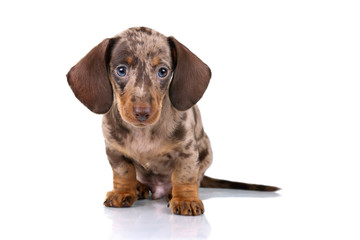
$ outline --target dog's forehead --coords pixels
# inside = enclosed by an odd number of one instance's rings
[[[155,56],[170,57],[170,47],[168,43],[167,37],[160,33],[154,30],[148,28],[142,27],[138,27],[136,28],[131,28],[115,36],[115,37],[119,37],[119,41],[118,46],[122,51],[127,51],[132,54],[136,57],[141,59],[145,59],[152,55]]]

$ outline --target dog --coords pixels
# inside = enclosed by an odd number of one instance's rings
[[[146,27],[135,27],[102,41],[74,66],[70,70],[67,75],[68,82],[77,99],[94,113],[103,114],[102,126],[107,156],[113,171],[113,190],[107,193],[104,205],[108,207],[131,207],[136,200],[149,198],[150,192],[152,199],[166,198],[173,214],[198,216],[204,213],[204,206],[198,195],[198,187],[242,189],[264,191],[277,191],[278,187],[241,183],[215,179],[205,176],[205,172],[212,163],[212,152],[209,139],[204,131],[199,110],[196,104],[204,94],[211,77],[211,69],[186,47],[173,37],[167,37],[160,33]]]

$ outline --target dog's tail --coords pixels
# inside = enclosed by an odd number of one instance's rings
[[[204,176],[200,184],[200,187],[209,188],[217,188],[238,189],[246,190],[261,191],[265,191],[272,192],[280,190],[280,188],[272,186],[261,185],[255,184],[251,184],[239,182],[235,182],[211,178],[207,176]]]

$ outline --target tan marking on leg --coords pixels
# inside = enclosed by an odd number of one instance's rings
[[[202,201],[199,199],[198,194],[199,184],[198,186],[197,181],[190,183],[185,184],[177,181],[176,174],[173,173],[172,178],[173,189],[172,190],[172,198],[169,203],[169,206],[173,213],[178,215],[182,215],[195,216],[200,215],[204,213],[204,207]]]
[[[113,169],[113,190],[107,193],[106,199],[104,205],[108,207],[128,207],[132,206],[137,199],[137,195],[136,186],[137,184],[135,168],[132,164],[128,163],[126,167],[122,166],[121,168],[117,168]]]

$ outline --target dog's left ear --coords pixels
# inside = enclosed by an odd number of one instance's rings
[[[190,108],[198,102],[203,95],[209,83],[211,76],[211,71],[209,67],[186,47],[175,39],[174,37],[168,37],[168,41],[170,46],[173,62],[173,78],[170,86],[169,93],[170,99],[172,103],[175,108],[182,111],[186,110]]]

